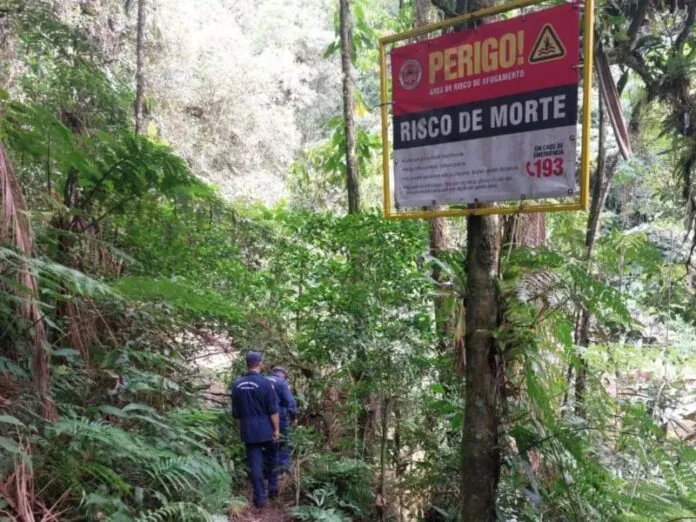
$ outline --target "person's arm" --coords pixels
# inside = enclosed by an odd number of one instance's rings
[[[287,385],[283,380],[279,380],[275,385],[274,388],[278,396],[279,403],[279,407],[286,409],[288,408],[288,400],[287,402],[288,389]]]
[[[266,402],[267,412],[270,417],[273,428],[273,440],[275,441],[279,440],[280,436],[279,400],[277,394],[273,385],[268,381],[268,392],[266,397],[267,403]]]
[[[273,440],[277,442],[280,438],[280,423],[279,414],[275,413],[270,416],[273,427]]]
[[[294,421],[297,415],[297,405],[293,395],[288,384],[285,388],[286,392],[286,397],[288,417],[289,417],[291,421]]]

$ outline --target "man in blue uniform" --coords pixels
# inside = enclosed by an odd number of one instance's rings
[[[265,480],[268,480],[268,495],[270,499],[277,496],[278,490],[276,465],[277,455],[277,442],[280,438],[279,425],[279,404],[273,383],[261,375],[262,356],[259,352],[249,351],[246,358],[247,372],[232,385],[232,416],[240,421],[241,440],[245,443],[248,463],[253,489],[253,503],[258,508],[263,507],[266,501]]]
[[[296,401],[293,396],[287,381],[287,370],[282,367],[274,367],[268,378],[274,383],[274,387],[279,399],[280,413],[280,428],[281,438],[278,451],[278,457],[277,461],[279,471],[283,473],[289,472],[291,447],[289,441],[289,429],[296,417],[297,411]]]

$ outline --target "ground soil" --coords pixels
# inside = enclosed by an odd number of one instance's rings
[[[229,520],[236,522],[289,522],[293,520],[288,513],[288,506],[293,506],[294,502],[291,489],[288,484],[289,479],[285,476],[279,478],[279,484],[280,496],[277,500],[268,501],[265,507],[261,509],[254,508],[250,503],[245,509],[240,512],[230,514]],[[251,492],[249,488],[246,492],[247,499],[251,499]]]
[[[269,505],[261,509],[250,507],[238,515],[229,518],[231,520],[237,522],[289,522],[291,519],[283,507]]]

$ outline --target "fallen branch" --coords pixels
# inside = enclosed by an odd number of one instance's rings
[[[601,94],[604,100],[617,143],[624,159],[630,159],[632,155],[629,133],[623,113],[619,93],[613,79],[610,68],[609,62],[600,41],[597,46],[595,58],[597,69],[597,76]]]
[[[209,395],[225,397],[230,397],[233,396],[229,393],[212,392],[206,391],[200,391],[201,394],[205,394]]]
[[[677,426],[683,430],[686,434],[682,440],[687,441],[692,440],[690,439],[696,438],[696,430],[694,430],[687,424],[680,419],[675,417],[669,419]]]

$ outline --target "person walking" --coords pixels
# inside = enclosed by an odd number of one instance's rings
[[[239,421],[241,438],[245,445],[249,470],[253,491],[253,505],[261,509],[266,503],[266,480],[268,484],[268,498],[273,499],[278,495],[277,469],[277,443],[280,437],[279,403],[273,382],[261,375],[262,355],[255,351],[249,351],[246,357],[247,372],[233,383],[231,390],[232,398],[232,416]]]
[[[274,384],[274,388],[278,396],[280,411],[280,432],[281,436],[278,449],[277,466],[280,473],[287,473],[290,471],[291,451],[291,447],[289,439],[290,432],[290,428],[294,422],[297,414],[297,408],[295,399],[287,381],[288,373],[284,367],[274,367],[268,377]]]

